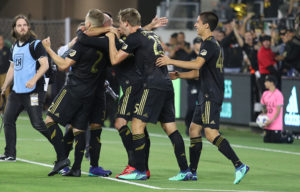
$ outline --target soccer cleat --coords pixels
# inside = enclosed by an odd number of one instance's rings
[[[176,176],[169,178],[170,181],[184,181],[191,180],[193,176],[193,175],[190,171],[189,169],[188,169],[184,171],[180,171]]]
[[[54,167],[52,171],[48,173],[48,176],[52,176],[56,174],[62,169],[70,165],[70,161],[67,157],[66,159],[60,161],[56,161]]]
[[[141,172],[137,170],[134,171],[128,174],[124,174],[119,176],[118,178],[120,179],[127,180],[146,180],[147,178],[146,171],[142,172]]]
[[[63,174],[69,172],[70,168],[68,166],[64,168],[59,171],[58,174]]]
[[[146,171],[147,179],[151,178],[150,177],[150,170],[148,170]]]
[[[76,177],[80,177],[81,175],[81,170],[80,169],[76,170],[71,169],[67,172],[62,174],[62,176]]]
[[[16,158],[11,156],[1,155],[0,158],[0,163],[1,161],[6,162],[16,162]]]
[[[127,165],[125,169],[122,171],[124,172],[122,172],[118,175],[116,175],[116,178],[120,177],[118,176],[129,174],[133,172],[134,170],[135,172],[135,168],[129,165]]]
[[[195,171],[193,174],[192,172],[192,176],[191,180],[196,181],[198,179],[197,174]]]
[[[101,167],[90,167],[89,172],[89,174],[87,175],[92,176],[98,176],[107,177],[111,175],[113,173],[109,170],[105,170]]]
[[[250,169],[247,165],[243,164],[239,167],[237,169],[236,167],[235,176],[234,184],[238,184],[246,174],[249,170]]]

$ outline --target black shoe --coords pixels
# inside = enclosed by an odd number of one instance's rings
[[[1,155],[0,156],[0,161],[11,162],[16,162],[16,158],[11,156]]]
[[[60,161],[56,161],[54,167],[52,171],[48,173],[48,176],[52,176],[56,174],[62,169],[70,165],[70,161],[67,157],[66,159]]]
[[[62,174],[62,176],[78,177],[82,176],[81,175],[81,170],[80,169],[76,170],[71,169],[67,172]]]

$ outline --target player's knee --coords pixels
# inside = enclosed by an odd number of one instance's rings
[[[172,123],[162,123],[161,125],[167,135],[171,135],[173,133],[177,130],[176,123],[174,122],[170,122]]]
[[[189,130],[189,134],[191,138],[193,138],[201,136],[201,131],[202,127],[201,126],[194,123],[191,123]]]
[[[123,126],[127,125],[127,121],[123,119],[119,118],[117,118],[114,124],[115,128],[118,130],[120,130]]]
[[[49,116],[46,116],[46,119],[44,120],[45,124],[51,123],[55,121]]]
[[[220,135],[218,131],[218,130],[213,129],[209,128],[205,128],[204,131],[205,129],[205,136],[206,138],[209,142],[213,143],[214,139],[218,136]]]

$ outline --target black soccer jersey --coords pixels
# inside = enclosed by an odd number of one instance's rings
[[[142,75],[135,64],[135,58],[133,54],[130,54],[126,59],[119,64],[115,66],[116,76],[117,79],[119,84],[123,87],[129,86],[127,85],[129,84],[133,84],[138,83],[142,81]],[[116,42],[117,49],[120,49],[127,46],[123,40],[126,40],[125,36],[123,39],[120,39],[119,39],[117,44]]]
[[[173,90],[172,83],[169,77],[167,67],[165,66],[161,67],[157,67],[155,63],[157,58],[164,53],[159,38],[156,34],[151,31],[146,31],[142,29],[138,29],[135,33],[130,34],[125,41],[126,46],[122,46],[122,50],[130,54],[134,54],[135,59],[135,64],[137,67],[138,71],[140,71],[142,75],[143,80],[147,88],[152,88],[169,91]]]
[[[90,96],[95,93],[97,86],[98,79],[107,65],[107,61],[104,53],[103,52],[92,47],[88,47],[84,45],[77,41],[71,49],[72,49],[67,57],[77,62],[72,66],[72,70],[69,74],[67,84],[70,88],[71,93],[73,96],[81,98]]]
[[[200,68],[199,73],[199,83],[200,87],[199,98],[199,104],[203,103],[206,100],[213,101],[219,104],[221,104],[223,100],[224,90],[224,86],[223,63],[223,55],[220,46],[217,41],[214,37],[209,37],[202,43],[199,54],[199,57],[204,57],[205,61],[204,65]]]

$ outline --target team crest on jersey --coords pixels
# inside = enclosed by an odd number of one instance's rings
[[[24,54],[15,54],[14,59],[14,67],[15,71],[17,71],[22,70],[23,66]]]
[[[207,50],[206,49],[202,49],[200,52],[200,55],[205,56],[207,55]]]
[[[69,54],[70,57],[74,57],[76,54],[76,50],[74,50],[72,49]]]
[[[122,49],[125,50],[127,49],[128,45],[124,43],[122,46]]]

